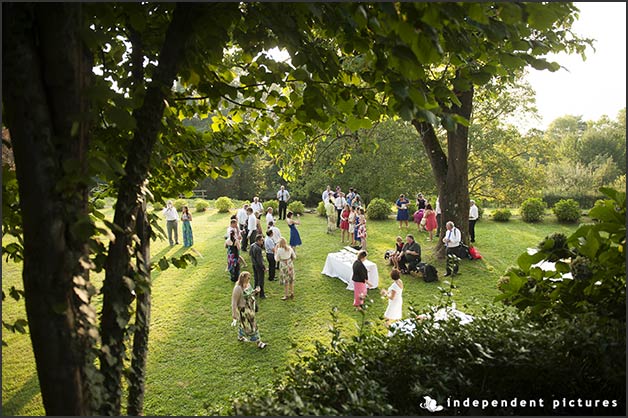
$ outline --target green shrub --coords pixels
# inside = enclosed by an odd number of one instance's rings
[[[316,210],[319,216],[324,217],[326,217],[326,213],[325,204],[323,201],[320,201],[317,206]]]
[[[152,205],[154,211],[161,211],[164,207],[163,203],[161,202],[153,202]]]
[[[316,342],[314,353],[288,367],[286,375],[276,379],[272,387],[259,392],[246,393],[235,399],[229,415],[256,416],[299,416],[303,415],[354,416],[387,415],[412,416],[428,414],[421,406],[425,396],[429,396],[445,407],[442,414],[453,416],[474,414],[491,415],[587,415],[622,414],[625,403],[625,325],[618,321],[604,321],[592,315],[569,319],[553,318],[545,322],[532,322],[510,310],[477,315],[472,322],[462,325],[456,320],[440,321],[437,328],[432,320],[415,322],[416,328],[411,335],[399,333],[389,337],[369,328],[353,340],[341,340],[338,329],[332,328],[333,337],[329,346]],[[458,407],[447,406],[449,397],[462,401],[467,398],[481,400],[544,399],[544,405],[513,407],[509,405],[480,409],[462,405]],[[552,399],[577,399],[586,393],[588,399],[615,399],[621,407],[578,408],[578,406],[554,409]]]
[[[492,216],[494,221],[501,222],[508,222],[512,214],[511,213],[509,209],[497,209],[493,211]]]
[[[188,206],[189,208],[188,201],[185,199],[176,199],[175,201],[174,199],[173,205],[178,212],[179,212],[182,210],[183,206]]]
[[[416,210],[417,210],[417,206],[416,201],[410,201],[410,202],[407,206],[410,220],[413,220],[411,219]]]
[[[579,204],[575,200],[571,199],[567,199],[565,200],[561,200],[554,205],[553,211],[557,218],[559,222],[574,223],[578,221],[581,215],[581,210]]]
[[[587,194],[560,194],[562,195],[548,193],[544,195],[542,199],[546,203],[548,207],[553,207],[557,202],[561,200],[572,199],[576,201],[580,206],[584,208],[593,206],[595,201],[605,197],[599,193],[595,192],[592,192]]]
[[[391,204],[387,201],[383,199],[379,198],[373,198],[369,204],[366,210],[366,212],[368,219],[381,220],[386,220],[392,212]]]
[[[482,219],[484,212],[484,208],[480,206],[476,203],[476,205],[478,208],[478,221]]]
[[[301,215],[305,213],[305,207],[303,203],[300,201],[296,200],[291,202],[288,205],[288,211],[290,211],[294,213],[295,214]]]
[[[278,200],[269,200],[264,202],[263,203],[263,204],[265,211],[269,208],[267,207],[272,207],[274,216],[277,216],[278,212],[278,208],[279,204]]]
[[[524,222],[532,223],[533,222],[538,222],[542,220],[546,206],[545,202],[539,198],[527,198],[522,204],[520,208],[521,217]]]
[[[104,209],[106,204],[104,199],[96,199],[93,204],[95,209]]]
[[[231,199],[227,197],[223,196],[224,197],[219,197],[216,201],[215,206],[219,213],[224,213],[229,212],[229,210],[233,207],[233,203]]]
[[[209,202],[203,199],[197,199],[195,202],[195,206],[196,212],[204,212],[210,207]]]
[[[568,318],[576,314],[592,311],[602,317],[611,317],[626,321],[626,271],[625,247],[626,229],[625,224],[626,208],[625,201],[626,193],[604,188],[600,190],[611,198],[597,204],[590,212],[591,218],[602,220],[597,222],[583,224],[567,238],[564,234],[551,234],[538,245],[536,253],[525,252],[517,258],[518,267],[511,267],[500,280],[498,289],[503,293],[496,298],[538,317],[556,313]],[[535,266],[545,261],[555,263],[554,269],[542,269]],[[563,276],[571,272],[571,279]]]

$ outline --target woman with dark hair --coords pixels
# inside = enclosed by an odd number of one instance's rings
[[[293,212],[289,211],[286,216],[286,221],[289,226],[290,232],[290,240],[289,244],[293,249],[297,246],[301,245],[302,243],[299,233],[296,226],[300,224],[300,222],[298,219],[296,220],[293,219]],[[299,215],[296,216],[299,218]]]
[[[401,224],[405,222],[406,229],[408,226],[408,221],[409,217],[408,206],[410,202],[405,196],[404,194],[401,194],[398,199],[395,203],[397,207],[397,216],[396,218],[399,223],[399,229],[403,228]]]
[[[267,344],[261,341],[260,335],[256,321],[256,305],[255,294],[259,293],[260,289],[251,287],[250,282],[250,273],[245,271],[240,274],[237,283],[234,287],[232,294],[232,326],[238,326],[238,340],[243,341],[256,342],[259,349],[264,349]]]
[[[367,256],[367,251],[362,250],[357,253],[357,260],[353,264],[353,272],[352,279],[354,286],[354,301],[353,305],[359,310],[363,310],[363,305],[367,294],[367,286],[371,286],[371,284],[368,280],[368,272],[363,263]]]
[[[236,282],[240,274],[240,242],[237,238],[235,230],[231,228],[229,236],[225,242],[225,246],[227,249],[227,269],[230,275],[231,282]]]
[[[193,244],[193,235],[191,225],[192,216],[189,212],[188,206],[183,206],[181,216],[182,223],[183,243],[183,247],[191,247]]]

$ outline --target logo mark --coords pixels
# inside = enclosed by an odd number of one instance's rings
[[[423,396],[424,400],[424,402],[420,404],[420,407],[429,411],[430,412],[437,412],[442,410],[445,408],[442,406],[437,404],[437,401],[429,396]]]

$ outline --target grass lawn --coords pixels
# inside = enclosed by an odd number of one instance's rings
[[[267,299],[261,301],[258,322],[263,340],[269,344],[265,351],[236,340],[236,330],[230,326],[230,303],[232,284],[225,269],[226,255],[223,245],[229,214],[219,214],[213,209],[201,214],[193,213],[194,250],[198,252],[198,265],[179,270],[173,267],[153,274],[153,304],[147,372],[145,415],[207,415],[208,411],[225,405],[229,396],[269,382],[301,354],[310,350],[314,340],[329,341],[330,311],[337,306],[341,328],[345,336],[354,334],[362,317],[352,308],[353,294],[341,280],[321,275],[327,253],[341,249],[339,230],[333,235],[326,234],[326,220],[314,214],[303,215],[299,229],[304,245],[297,248],[295,300],[282,302],[283,288],[276,282],[266,282]],[[478,312],[498,294],[496,283],[499,276],[528,247],[534,246],[545,236],[553,232],[571,233],[577,227],[556,224],[552,215],[540,224],[526,224],[516,218],[504,224],[485,220],[476,225],[476,246],[483,256],[481,261],[462,261],[454,298],[459,309],[469,313]],[[2,337],[9,345],[2,348],[2,415],[44,415],[29,335],[13,334],[5,330]],[[406,236],[407,230],[400,230],[393,219],[386,221],[367,221],[369,260],[378,264],[381,288],[390,286],[389,268],[383,258],[384,251],[393,248],[396,235]],[[427,283],[410,276],[404,276],[404,313],[411,305],[421,311],[440,300],[439,283]],[[2,280],[5,294],[12,285],[21,289],[21,265],[3,261]],[[368,292],[372,301],[365,318],[383,326],[380,318],[386,307],[377,290]],[[3,319],[11,323],[18,318],[25,318],[24,303],[7,298],[3,305]],[[152,259],[184,254],[182,245],[170,247],[166,241],[152,242]],[[435,264],[441,277],[445,271],[444,262],[435,262],[430,253],[435,244],[427,241],[423,232],[417,239],[423,250],[423,261]],[[284,237],[289,235],[288,226],[282,220],[278,225]],[[99,288],[103,275],[94,275],[93,279]],[[409,231],[417,236],[415,224],[411,224]],[[249,258],[246,254],[247,270],[251,271]],[[106,209],[105,214],[111,218],[112,210]],[[102,301],[98,297],[94,301],[98,306]]]

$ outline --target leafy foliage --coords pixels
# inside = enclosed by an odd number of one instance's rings
[[[529,223],[534,222],[540,222],[543,218],[546,205],[540,198],[527,198],[522,204],[520,208],[521,217],[524,221]]]
[[[317,206],[316,210],[319,216],[323,217],[327,216],[326,215],[325,203],[322,201],[320,201]]]
[[[277,216],[278,213],[279,201],[275,199],[271,199],[263,202],[263,205],[266,211],[269,207],[272,207],[274,216]]]
[[[329,347],[317,343],[314,353],[289,366],[285,377],[276,380],[271,388],[241,396],[234,400],[232,415],[424,415],[428,412],[420,407],[426,394],[446,406],[446,399],[546,399],[545,405],[537,408],[502,406],[477,409],[448,407],[443,411],[449,415],[466,415],[472,412],[489,415],[556,414],[550,399],[577,399],[585,392],[590,399],[616,399],[619,407],[586,409],[574,407],[558,408],[562,414],[603,413],[620,413],[625,406],[625,328],[621,322],[601,320],[593,315],[571,319],[551,318],[545,324],[531,323],[525,318],[508,311],[485,312],[463,326],[455,320],[435,322],[431,319],[413,321],[416,327],[412,334],[398,333],[389,338],[370,328],[348,341],[341,339],[338,330],[332,327],[333,338]]]
[[[173,206],[174,206],[176,210],[180,212],[182,210],[183,206],[188,206],[188,202],[187,199],[177,199],[173,201]]]
[[[494,221],[501,222],[508,222],[512,214],[511,213],[509,209],[497,209],[492,212],[492,217]]]
[[[553,211],[557,218],[561,222],[565,222],[572,223],[577,222],[580,218],[581,214],[581,210],[579,204],[575,200],[571,199],[567,199],[565,200],[561,200],[554,205]]]
[[[230,209],[234,207],[234,205],[232,201],[229,197],[223,196],[217,199],[215,203],[215,206],[219,213],[224,213],[229,212]]]
[[[202,199],[197,199],[195,202],[195,208],[196,212],[202,212],[206,211],[209,207],[209,202],[206,201],[208,200]]]
[[[305,213],[305,205],[300,201],[296,200],[289,202],[287,209],[295,214],[301,215]]]
[[[582,224],[569,238],[559,233],[550,236],[540,243],[534,252],[529,251],[520,255],[517,261],[518,266],[510,268],[500,280],[499,288],[502,293],[497,299],[526,311],[537,317],[542,317],[553,312],[568,317],[576,313],[592,311],[603,317],[611,317],[625,321],[626,286],[625,259],[626,230],[625,223],[626,208],[625,204],[626,194],[612,189],[600,189],[610,198],[596,204],[589,214],[596,222],[589,224]]]
[[[96,199],[93,204],[95,209],[104,209],[106,204],[104,199]]]
[[[392,212],[391,203],[381,198],[373,198],[370,202],[366,210],[367,218],[377,220],[382,220],[387,219]]]

